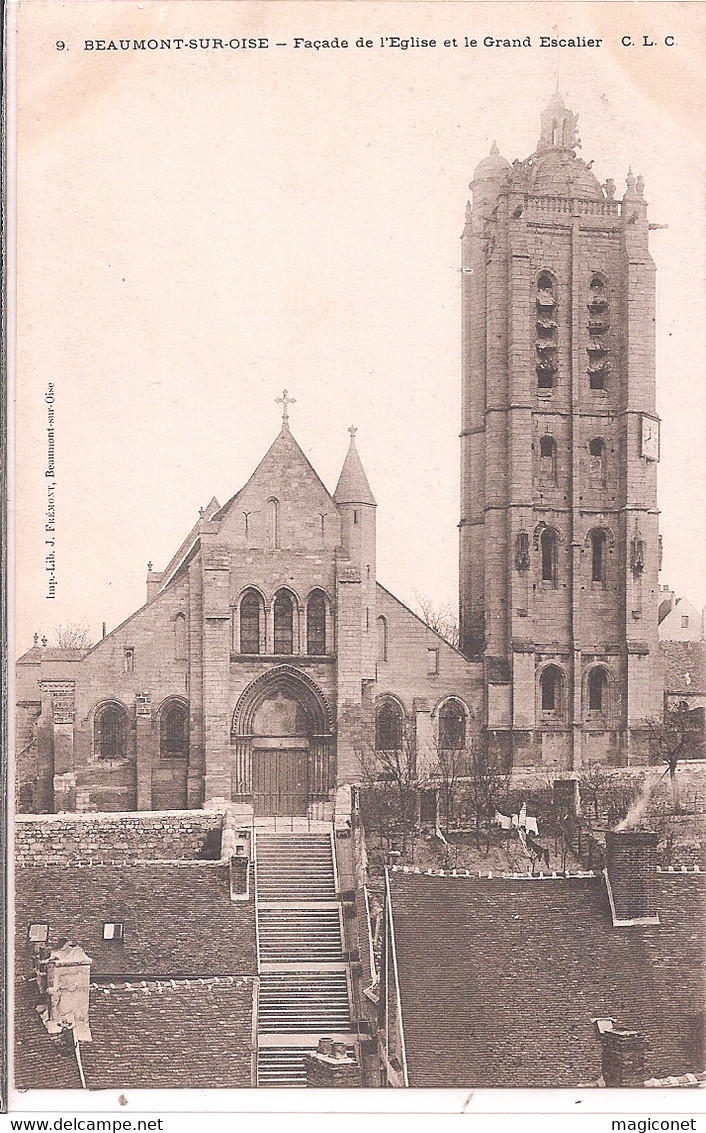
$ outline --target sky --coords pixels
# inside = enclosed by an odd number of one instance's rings
[[[65,624],[86,620],[95,639],[144,603],[146,563],[162,570],[213,495],[223,504],[247,479],[280,429],[282,388],[297,400],[289,412],[292,432],[331,492],[345,456],[351,423],[378,507],[378,579],[404,601],[457,605],[460,390],[460,238],[473,170],[495,140],[507,159],[528,157],[538,143],[540,114],[557,85],[579,118],[582,153],[601,182],[613,176],[621,197],[628,168],[644,175],[652,224],[651,248],[657,267],[657,384],[663,432],[658,487],[664,550],[662,580],[699,606],[706,605],[706,494],[704,486],[706,233],[703,69],[706,13],[700,4],[264,3],[43,2],[19,4],[17,173],[16,560],[16,653]],[[86,50],[85,42],[152,38],[269,38],[269,49]],[[56,531],[46,533],[48,383],[54,399]],[[601,48],[542,49],[540,35],[601,37]],[[379,46],[381,36],[437,38],[436,48]],[[294,48],[295,39],[348,39],[349,48]],[[483,47],[484,36],[530,38],[531,47]],[[54,553],[55,597],[49,594],[46,553]]]

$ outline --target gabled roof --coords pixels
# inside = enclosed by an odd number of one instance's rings
[[[191,551],[197,541],[199,532],[199,525],[202,519],[210,520],[215,517],[220,507],[218,501],[214,495],[196,522],[162,573],[160,589],[164,588]]]
[[[698,1048],[698,1029],[704,1015],[704,922],[705,874],[657,874],[659,925],[613,929],[603,877],[498,879],[419,875],[396,870],[389,875],[409,1085],[415,1087],[571,1087],[597,1079],[602,1059],[591,1018],[616,1017],[646,1037],[645,1075],[658,1077],[703,1070],[703,1050]]]
[[[376,502],[369,485],[355,442],[354,433],[351,433],[350,445],[340,474],[333,498],[337,504],[354,503],[367,504],[376,506]]]
[[[278,435],[244,486],[229,499],[212,518],[216,520],[225,519],[236,500],[240,497],[260,479],[268,486],[272,480],[272,469],[284,463],[292,473],[299,467],[308,478],[313,478],[318,488],[331,500],[330,494],[286,424],[283,424]]]
[[[159,981],[91,986],[89,1012],[92,1042],[79,1045],[87,1089],[234,1088],[251,1087],[253,977],[227,977],[215,979],[163,982]],[[50,1037],[34,1008],[38,997],[34,980],[19,980],[15,989],[15,1085],[20,1089],[78,1089],[82,1086],[70,1036]]]
[[[177,864],[167,862],[82,866],[34,866],[18,868],[15,875],[15,897],[17,950],[16,969],[18,976],[31,973],[33,950],[26,940],[29,923],[48,923],[52,948],[62,936],[81,946],[92,958],[91,979],[111,976],[172,977],[252,974],[256,971],[254,911],[252,902],[230,901],[228,869],[217,863],[191,861]],[[103,940],[103,924],[123,921],[125,928],[123,941]]]

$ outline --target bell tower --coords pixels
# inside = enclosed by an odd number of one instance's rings
[[[509,764],[573,770],[591,761],[619,765],[648,760],[646,721],[661,716],[657,627],[659,549],[656,472],[659,455],[659,422],[655,410],[655,282],[643,179],[628,173],[624,197],[617,201],[614,181],[600,182],[578,154],[577,119],[557,93],[541,116],[539,142],[532,156],[509,165],[495,146],[475,170],[463,237],[463,413],[461,443],[460,602],[462,648],[468,656],[484,658],[487,727],[493,743]]]

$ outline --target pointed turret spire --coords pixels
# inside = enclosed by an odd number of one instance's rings
[[[356,426],[352,426],[348,430],[351,438],[349,447],[333,497],[337,504],[357,503],[377,506],[371,490],[355,443]]]

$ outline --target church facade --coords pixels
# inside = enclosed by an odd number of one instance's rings
[[[483,734],[505,766],[574,770],[591,761],[621,765],[648,760],[645,721],[661,714],[657,626],[659,541],[655,490],[659,424],[654,407],[654,277],[642,180],[629,177],[622,202],[576,155],[575,119],[557,96],[542,117],[540,142],[533,156],[511,166],[495,150],[476,169],[463,239],[463,396],[460,547],[461,652],[447,643],[378,583],[376,573],[376,504],[357,450],[354,429],[336,490],[329,493],[292,435],[285,390],[281,431],[246,485],[223,506],[212,499],[164,571],[148,570],[146,604],[89,650],[59,650],[35,643],[17,662],[17,776],[21,809],[35,812],[161,810],[237,805],[260,814],[330,818],[337,787],[361,781],[369,753],[411,752],[421,775],[443,749],[470,750]]]
[[[147,603],[89,651],[56,650],[36,644],[18,662],[18,706],[22,808],[37,811],[165,810],[236,804],[261,815],[300,815],[329,819],[337,785],[360,782],[376,751],[400,751],[407,760],[412,750],[421,770],[439,742],[466,747],[482,725],[482,667],[467,660],[379,584],[376,578],[376,505],[356,447],[354,429],[335,493],[330,495],[290,432],[286,390],[281,431],[246,485],[223,506],[212,500],[164,571],[147,573]]]

